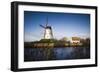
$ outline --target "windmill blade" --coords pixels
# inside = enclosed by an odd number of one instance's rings
[[[48,24],[48,18],[47,16],[46,23],[46,28]]]
[[[46,27],[42,25],[40,25],[41,27],[45,29]]]

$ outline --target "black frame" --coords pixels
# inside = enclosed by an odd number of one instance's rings
[[[59,4],[55,4],[41,3],[27,2],[15,2],[17,1],[11,3],[11,70],[14,71],[24,71],[39,70],[43,70],[54,69],[58,69],[71,68],[75,68],[88,67],[92,67],[97,66],[97,7],[95,6],[89,6],[75,5],[69,5]],[[33,68],[27,68],[19,69],[18,66],[18,5],[31,5],[46,6],[58,7],[62,7],[77,8],[82,8],[91,9],[95,9],[95,19],[96,17],[95,22],[96,20],[95,25],[95,64],[83,65],[68,66],[56,66],[58,67],[55,66],[51,67],[47,67]]]

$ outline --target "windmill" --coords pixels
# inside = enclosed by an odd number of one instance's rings
[[[48,26],[48,19],[47,17],[46,24],[45,26],[41,25],[40,25],[44,30],[44,39],[53,39],[52,27],[50,26]]]

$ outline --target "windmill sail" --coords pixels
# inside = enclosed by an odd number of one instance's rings
[[[46,28],[48,24],[48,18],[47,16],[46,23]]]
[[[39,25],[43,28],[47,28],[45,26],[41,25]]]

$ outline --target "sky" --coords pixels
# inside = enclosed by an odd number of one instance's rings
[[[72,13],[60,13],[56,12],[58,13],[54,12],[44,12],[24,11],[24,41],[27,42],[39,40],[43,38],[44,34],[44,28],[41,27],[40,25],[41,25],[45,26],[47,22],[46,21],[48,16],[48,26],[51,26],[52,28],[54,38],[59,39],[63,38],[64,37],[68,37],[68,38],[76,36],[77,37],[85,38],[90,37],[90,14],[86,14]]]

